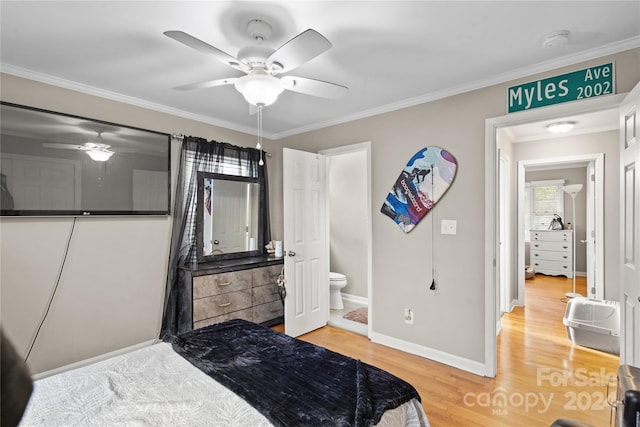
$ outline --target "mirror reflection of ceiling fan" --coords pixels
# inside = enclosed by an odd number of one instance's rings
[[[102,142],[102,132],[98,132],[98,136],[93,139],[93,141],[87,142],[81,145],[57,143],[42,143],[43,147],[58,149],[67,149],[85,151],[90,158],[95,161],[104,162],[108,160],[115,152],[110,150],[111,146]]]
[[[237,70],[247,74],[240,77],[231,77],[194,83],[176,87],[177,90],[188,90],[208,88],[231,84],[242,94],[248,103],[254,106],[262,107],[272,104],[285,89],[295,92],[330,99],[340,99],[349,89],[344,86],[319,80],[287,75],[280,78],[276,76],[290,71],[313,59],[330,48],[331,44],[325,37],[313,29],[309,29],[299,34],[276,50],[261,44],[270,37],[272,29],[271,24],[255,18],[248,23],[247,28],[256,45],[244,47],[238,53],[237,58],[182,31],[165,31],[165,35],[189,47],[209,55]]]

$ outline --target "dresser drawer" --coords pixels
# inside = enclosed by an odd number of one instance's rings
[[[252,282],[252,270],[242,270],[233,272],[199,276],[193,277],[193,298],[197,299],[215,295],[237,291],[251,288]]]
[[[261,286],[269,284],[276,284],[279,276],[282,271],[282,265],[274,265],[272,266],[256,268],[252,270],[253,274],[253,287]]]
[[[273,301],[280,300],[277,284],[268,284],[270,285],[261,286],[253,288],[253,304],[256,305],[262,304]]]
[[[542,260],[556,261],[565,262],[571,262],[571,253],[568,251],[563,252],[555,251],[546,251],[533,250],[531,253],[531,261],[534,262]]]
[[[565,242],[549,241],[531,241],[531,251],[550,251],[567,252],[571,252],[572,248],[570,243]]]
[[[284,315],[284,311],[283,306],[280,300],[276,300],[265,304],[257,305],[253,307],[253,321],[256,323],[263,323],[276,318],[280,317]]]
[[[571,243],[572,236],[572,232],[568,231],[531,231],[531,241],[537,240],[552,241],[562,241]]]
[[[193,304],[193,321],[196,322],[208,318],[241,310],[252,306],[252,289],[244,290],[216,295],[198,299],[194,299]]]
[[[539,260],[532,263],[535,271],[545,274],[549,271],[558,272],[557,274],[562,274],[566,275],[568,274],[572,274],[571,262],[554,261],[544,260]]]
[[[253,319],[253,308],[247,308],[247,309],[236,311],[231,313],[225,314],[218,316],[204,319],[200,321],[194,322],[193,328],[196,329],[206,326],[223,322],[228,320],[235,319],[242,319],[250,321],[254,320]]]

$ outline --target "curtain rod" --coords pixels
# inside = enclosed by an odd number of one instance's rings
[[[185,135],[181,134],[172,134],[170,135],[174,138],[180,139],[184,139]],[[272,154],[263,150],[265,154],[269,157],[272,157]]]

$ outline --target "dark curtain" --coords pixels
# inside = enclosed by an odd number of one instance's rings
[[[197,172],[205,172],[261,178],[264,198],[260,203],[265,226],[263,230],[263,243],[270,240],[270,222],[268,204],[267,164],[259,165],[262,152],[253,148],[245,148],[195,137],[184,137],[181,145],[172,227],[172,234],[166,286],[162,325],[160,335],[162,339],[192,330],[192,293],[191,284],[186,281],[184,268],[193,268],[197,265],[196,235]]]

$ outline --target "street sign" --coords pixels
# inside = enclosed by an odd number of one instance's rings
[[[614,63],[608,63],[561,75],[535,81],[515,86],[509,87],[507,93],[508,104],[506,112],[510,113],[567,102],[607,95],[615,93]]]

